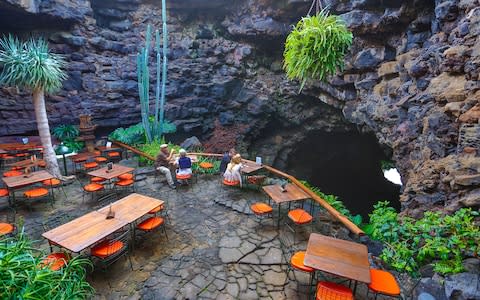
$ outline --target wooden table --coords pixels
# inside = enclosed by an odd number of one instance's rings
[[[110,180],[123,174],[131,172],[135,170],[134,168],[124,166],[117,164],[113,164],[113,166],[112,170],[108,171],[108,167],[104,167],[87,173],[88,175],[96,177],[100,177],[105,179]]]
[[[60,226],[42,234],[43,237],[73,252],[77,253],[94,244],[123,227],[134,222],[148,213],[152,209],[164,204],[164,201],[135,193],[127,196],[111,204],[112,211],[116,214],[113,219],[106,219],[110,205],[93,212],[89,213],[70,222]]]
[[[3,143],[5,144],[0,144],[0,149],[2,149],[8,151],[19,151],[24,150],[22,151],[32,150],[41,149],[41,146],[39,144],[35,143],[29,143],[25,144],[21,143]]]
[[[33,161],[30,159],[25,159],[27,160],[23,160],[12,163],[7,165],[7,166],[14,167],[18,167],[25,168],[33,166],[36,166],[40,164],[45,163],[44,160],[40,159],[35,160],[37,161]]]
[[[106,219],[106,215],[96,211],[94,211],[42,234],[43,237],[73,252],[77,253],[94,244],[100,241],[104,238],[125,226],[129,223],[121,218]]]
[[[250,174],[259,170],[263,168],[263,166],[261,165],[256,164],[256,163],[251,161],[247,161],[243,160],[242,163],[242,168],[240,169],[242,173],[249,174]]]
[[[280,221],[280,211],[282,203],[289,202],[305,200],[311,198],[306,193],[295,185],[290,183],[285,186],[286,191],[283,193],[280,185],[270,185],[262,187],[268,196],[277,204],[278,208],[278,215],[277,228],[279,227]]]
[[[75,155],[67,156],[75,163],[77,163],[87,161],[88,159],[97,157],[98,155],[93,152],[83,152]]]
[[[160,200],[150,197],[135,193],[133,193],[111,204],[112,211],[115,213],[115,218],[119,218],[129,223],[133,222],[145,215],[151,210],[155,208],[164,204],[164,201]],[[108,206],[98,210],[98,212],[107,215],[110,208],[110,206]]]
[[[315,269],[339,276],[368,284],[371,282],[370,274],[370,265],[368,259],[368,251],[365,245],[349,241],[334,238],[315,233],[310,234],[304,260],[304,264]],[[356,287],[356,282],[355,284],[354,292]]]
[[[15,194],[13,190],[20,187],[32,184],[46,180],[56,178],[48,172],[44,170],[40,170],[42,171],[38,171],[30,173],[30,176],[26,177],[23,175],[8,177],[3,177],[2,179],[6,185],[8,189],[12,194],[13,201],[15,201]]]

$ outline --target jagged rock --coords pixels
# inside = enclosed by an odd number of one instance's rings
[[[445,278],[445,292],[446,296],[450,299],[454,298],[467,299],[480,299],[480,281],[479,274],[465,273],[461,273],[459,274],[451,275]]]
[[[180,145],[180,147],[186,150],[189,150],[198,149],[202,147],[202,143],[200,141],[196,136],[192,136],[192,137],[185,139]]]
[[[464,101],[466,97],[464,88],[465,86],[466,80],[463,75],[453,76],[445,72],[431,80],[430,84],[427,90],[430,93],[435,97],[437,101],[458,102]]]

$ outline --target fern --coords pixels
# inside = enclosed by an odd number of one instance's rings
[[[329,15],[326,10],[322,10],[317,15],[302,18],[297,24],[288,36],[286,40],[284,54],[284,68],[289,79],[297,79],[301,81],[301,90],[308,79],[325,81],[327,77],[336,73],[337,69],[343,70],[344,64],[343,58],[352,44],[353,36],[346,26],[344,22],[339,16]]]

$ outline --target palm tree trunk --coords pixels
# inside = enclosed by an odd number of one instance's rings
[[[46,110],[44,95],[44,89],[35,89],[33,92],[33,100],[35,112],[37,127],[43,148],[43,157],[46,163],[47,171],[57,178],[62,178],[55,153],[53,149],[48,121]]]

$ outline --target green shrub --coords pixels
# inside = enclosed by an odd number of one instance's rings
[[[370,215],[369,236],[386,244],[381,256],[384,261],[398,271],[404,271],[414,275],[418,275],[418,271],[421,266],[432,263],[435,271],[441,274],[457,273],[463,271],[462,260],[467,257],[477,256],[480,251],[480,230],[475,221],[475,217],[479,216],[479,212],[464,208],[459,210],[452,215],[443,216],[438,212],[426,212],[422,218],[417,220],[407,217],[400,217],[394,209],[390,207],[388,201],[376,203],[374,210]]]
[[[305,181],[301,181],[304,185],[316,194],[323,199],[339,212],[345,216],[352,222],[356,225],[358,226],[363,223],[362,222],[362,216],[358,214],[356,215],[352,215],[350,211],[346,208],[343,202],[339,200],[337,196],[333,195],[329,195],[324,193],[317,187],[311,185],[307,182]]]
[[[141,144],[145,144],[147,140],[145,130],[142,123],[138,123],[127,128],[121,128],[123,127],[118,128],[108,135],[109,139],[118,141],[128,145],[135,146]],[[164,134],[172,133],[176,132],[176,126],[172,123],[165,120],[163,125],[164,131],[163,129]],[[150,125],[153,126],[153,116],[150,119]]]
[[[321,12],[314,16],[305,17],[300,20],[286,39],[284,54],[284,68],[289,79],[297,79],[301,81],[301,90],[308,79],[325,81],[329,75],[335,74],[338,69],[343,69],[344,63],[344,57],[352,43],[353,36],[346,26],[344,22],[339,16],[329,15],[326,10],[322,10]]]
[[[164,144],[168,144],[168,147],[169,151],[173,148],[177,154],[181,147],[172,143],[166,143],[165,139],[162,137],[163,138],[159,140],[155,140],[151,143],[148,143],[140,145],[138,145],[138,149],[143,152],[155,158],[157,158],[156,157],[160,151],[160,145]],[[140,162],[147,165],[153,165],[155,161],[152,161],[142,156],[139,157],[139,162]]]
[[[59,125],[52,130],[52,134],[66,146],[70,149],[71,152],[77,152],[83,148],[84,146],[84,142],[75,140],[78,138],[79,134],[80,133],[78,128],[74,125]]]
[[[76,257],[72,258],[65,267],[57,271],[53,271],[47,266],[41,264],[42,257],[46,254],[38,250],[33,249],[29,240],[22,233],[16,238],[0,238],[0,299],[86,299],[93,295],[94,290],[85,279],[86,275],[86,267],[92,265],[89,260]]]

